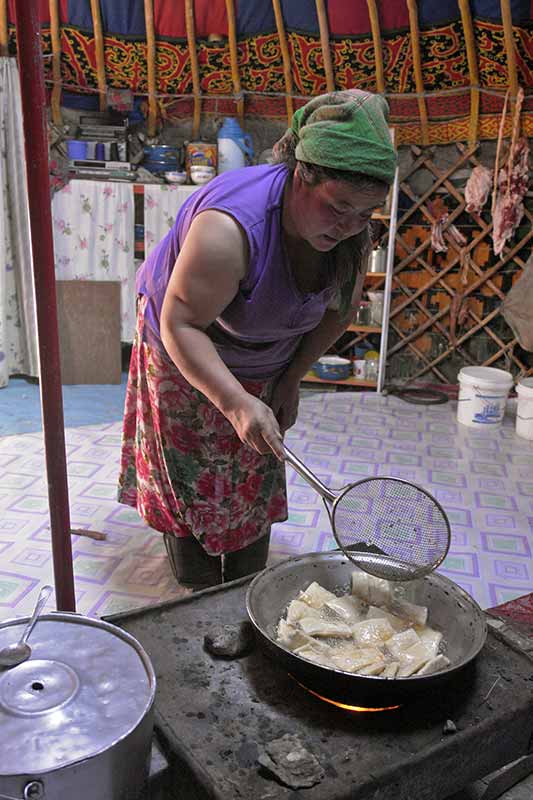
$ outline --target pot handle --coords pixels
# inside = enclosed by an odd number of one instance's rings
[[[45,800],[45,793],[44,784],[39,780],[32,780],[24,786],[22,798],[4,794],[0,790],[0,800]]]

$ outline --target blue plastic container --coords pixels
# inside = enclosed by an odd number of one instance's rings
[[[88,143],[84,141],[74,140],[68,140],[66,144],[67,144],[67,152],[69,159],[86,159],[87,157]]]

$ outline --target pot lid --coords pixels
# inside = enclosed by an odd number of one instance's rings
[[[30,638],[32,657],[18,666],[0,671],[0,729],[2,733],[2,746],[0,750],[0,775],[36,775],[59,769],[107,750],[134,729],[151,707],[155,693],[155,676],[147,655],[135,639],[120,629],[108,623],[68,613],[54,613],[41,616]],[[0,648],[19,640],[28,619],[15,619],[0,625]]]

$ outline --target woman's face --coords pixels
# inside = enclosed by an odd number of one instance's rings
[[[364,230],[371,217],[373,211],[384,204],[388,190],[384,187],[358,187],[345,181],[327,180],[315,185],[310,185],[304,182],[297,167],[293,178],[290,204],[292,233],[305,240],[317,251],[326,252],[332,249],[341,241],[357,234]]]

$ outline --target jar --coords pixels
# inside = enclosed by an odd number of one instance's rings
[[[366,359],[365,362],[365,380],[372,381],[377,381],[378,379],[379,359]]]
[[[364,359],[355,359],[353,362],[353,373],[355,377],[359,380],[364,380],[366,376],[366,363]]]
[[[374,292],[367,292],[371,303],[371,322],[375,325],[381,325],[383,316],[384,296],[383,291],[378,291]]]
[[[356,313],[354,321],[356,325],[371,325],[371,305],[369,301],[360,301]]]

